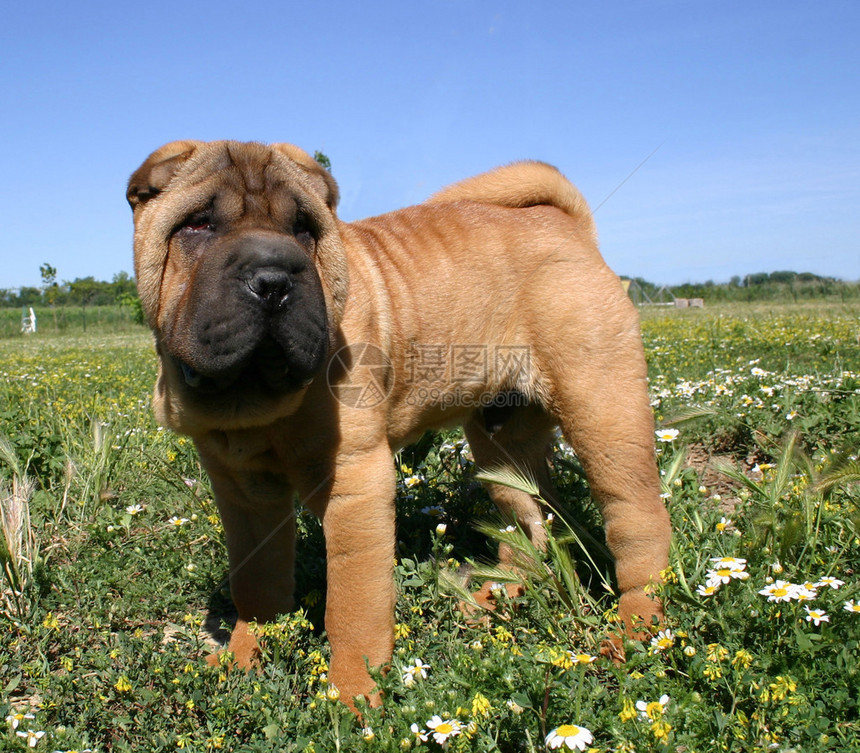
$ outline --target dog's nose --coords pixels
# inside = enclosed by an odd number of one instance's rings
[[[283,268],[271,267],[257,268],[247,281],[247,285],[251,292],[270,310],[274,310],[284,303],[293,286],[292,278],[289,272]]]

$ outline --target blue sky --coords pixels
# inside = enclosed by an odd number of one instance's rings
[[[613,2],[511,2],[504,0],[313,2],[51,2],[5,3],[0,19],[0,175],[0,288],[39,284],[39,264],[49,261],[62,281],[92,275],[101,280],[131,269],[131,214],[123,198],[127,177],[154,148],[176,138],[288,141],[329,155],[342,190],[341,219],[352,220],[417,202],[447,183],[516,159],[535,158],[556,164],[584,193],[595,210],[604,256],[617,273],[669,284],[788,269],[860,280],[860,2],[620,0]]]

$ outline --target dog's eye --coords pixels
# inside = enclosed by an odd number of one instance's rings
[[[194,233],[208,231],[215,229],[210,212],[200,212],[192,215],[186,219],[178,230]]]
[[[301,211],[296,216],[292,229],[292,234],[300,244],[308,248],[312,247],[316,240],[316,229],[309,217]]]

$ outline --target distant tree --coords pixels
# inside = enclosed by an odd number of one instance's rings
[[[323,153],[320,151],[314,151],[314,160],[327,170],[330,171],[332,167],[330,159]]]
[[[129,296],[136,296],[136,284],[134,279],[126,271],[122,271],[114,275],[111,285],[111,292],[116,302],[119,303]]]
[[[24,306],[33,306],[38,304],[41,300],[42,291],[39,288],[26,286],[19,289],[17,297],[17,305]]]
[[[118,300],[119,305],[128,312],[132,320],[138,324],[145,324],[145,317],[139,296],[135,293],[124,293]]]
[[[42,296],[45,303],[51,307],[55,329],[57,325],[57,316],[56,307],[59,291],[59,287],[56,279],[57,275],[57,270],[53,266],[46,262],[40,266],[40,273],[42,281]]]
[[[808,272],[807,272],[797,274],[796,280],[799,282],[808,283],[830,283],[835,282],[834,278],[824,277]]]
[[[80,305],[82,309],[83,319],[83,328],[85,332],[87,325],[86,314],[86,310],[87,306],[111,302],[109,294],[105,291],[110,288],[108,283],[97,281],[91,276],[84,278],[79,278],[69,283],[70,300],[74,303]]]
[[[44,289],[46,290],[57,285],[56,280],[57,270],[47,262],[40,266],[40,273]]]
[[[794,281],[797,276],[797,273],[792,271],[776,271],[770,274],[769,278],[771,282],[780,283],[790,283]]]
[[[116,303],[129,313],[133,321],[140,324],[144,324],[144,316],[140,300],[137,291],[135,280],[127,273],[123,271],[114,275],[113,280],[111,284],[112,294]]]

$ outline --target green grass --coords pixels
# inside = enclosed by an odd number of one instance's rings
[[[37,317],[37,328],[39,337],[60,335],[65,336],[75,336],[86,332],[105,334],[143,332],[143,325],[136,322],[134,308],[125,306],[64,306],[50,307],[41,305],[33,307]],[[14,307],[15,308],[0,308],[0,338],[32,337],[21,333],[22,315],[27,309]]]
[[[556,477],[565,508],[556,511],[548,554],[534,565],[526,595],[503,602],[485,623],[469,624],[458,608],[460,564],[490,561],[499,538],[527,549],[520,532],[503,532],[474,476],[468,449],[455,433],[442,435],[399,456],[397,641],[391,671],[379,680],[386,698],[383,710],[367,709],[361,722],[325,693],[328,650],[323,629],[324,567],[320,526],[309,516],[300,516],[298,611],[265,630],[263,668],[251,676],[202,663],[226,608],[226,553],[210,490],[190,442],[155,427],[148,406],[155,368],[151,339],[142,332],[0,339],[0,498],[8,515],[0,551],[0,717],[22,717],[0,732],[0,750],[26,750],[27,740],[16,732],[44,732],[35,750],[152,751],[441,751],[427,723],[435,716],[459,722],[460,733],[447,742],[450,751],[542,751],[546,734],[564,724],[588,728],[597,751],[860,751],[860,613],[845,611],[845,602],[860,603],[860,339],[860,307],[803,306],[644,312],[643,325],[657,426],[678,430],[675,440],[657,443],[664,488],[675,531],[670,571],[662,591],[668,606],[668,631],[649,643],[627,645],[627,662],[618,667],[600,654],[601,642],[614,629],[611,566],[602,545],[601,524],[576,461],[562,444],[557,448]],[[820,584],[811,600],[770,601],[759,592],[777,581],[818,584],[828,576],[845,582],[837,589]],[[717,557],[745,558],[745,567],[709,595],[700,594]],[[428,667],[411,684],[402,679],[415,660]],[[825,612],[830,621],[811,622],[806,608]]]

